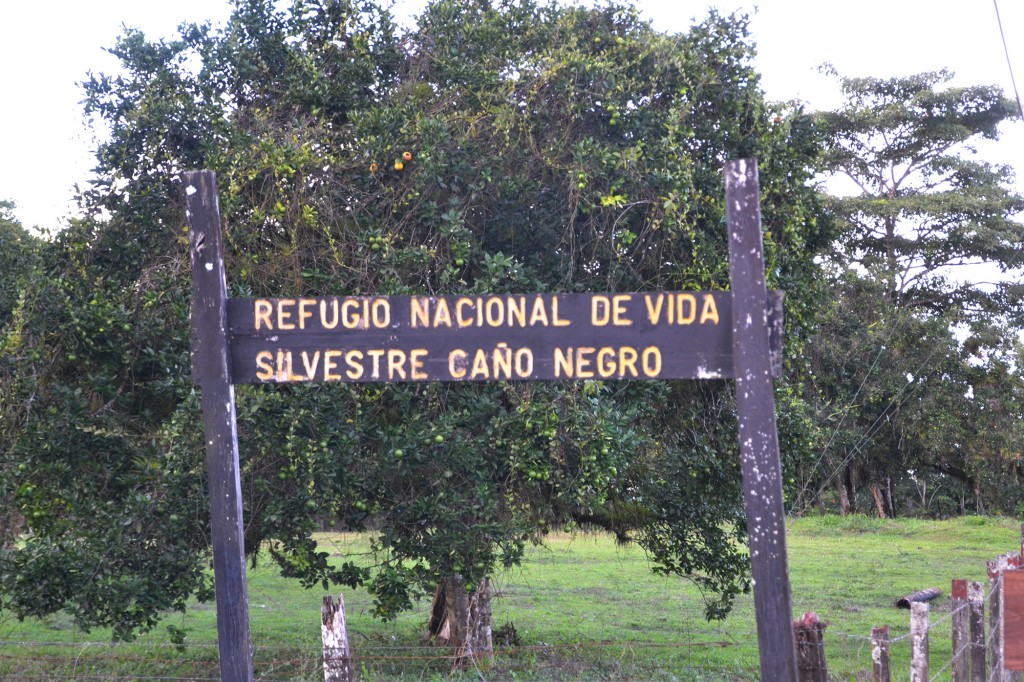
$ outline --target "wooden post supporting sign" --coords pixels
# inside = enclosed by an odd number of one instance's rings
[[[745,507],[751,562],[762,680],[788,682],[797,680],[795,644],[792,626],[791,590],[788,573],[783,493],[769,347],[768,321],[765,307],[766,293],[759,199],[759,185],[756,164],[750,160],[737,160],[726,163],[725,176],[732,292],[732,335]]]
[[[212,535],[221,677],[222,681],[241,682],[251,680],[254,674],[248,612],[241,491],[234,391],[230,373],[227,327],[227,296],[215,175],[210,171],[185,172],[193,294],[192,311],[192,380],[201,387]]]
[[[233,385],[237,383],[461,381],[599,379],[736,379],[740,447],[762,678],[776,682],[798,681],[786,546],[781,472],[772,378],[782,372],[782,295],[766,291],[756,163],[751,159],[726,163],[725,172],[732,291],[434,296],[235,299],[227,298],[214,173],[201,171],[185,173],[193,282],[192,338],[194,383],[201,387],[208,469],[222,680],[252,680],[252,648],[249,633],[238,450]]]

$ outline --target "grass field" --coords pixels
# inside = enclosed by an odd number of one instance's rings
[[[494,628],[513,624],[519,640],[516,646],[498,646],[499,654],[490,666],[450,676],[444,650],[424,646],[422,639],[428,603],[388,625],[371,619],[369,598],[362,592],[345,592],[350,636],[361,680],[666,680],[697,681],[757,679],[758,659],[752,598],[744,596],[726,621],[707,623],[703,618],[699,592],[686,581],[655,576],[637,547],[620,547],[605,535],[555,535],[543,546],[532,549],[522,568],[495,578]],[[833,680],[870,680],[870,629],[889,623],[894,640],[908,633],[909,613],[892,607],[894,598],[925,587],[940,587],[945,593],[932,609],[931,659],[933,676],[950,659],[949,586],[951,578],[986,579],[985,561],[1020,546],[1020,526],[1013,520],[971,517],[939,522],[826,516],[793,520],[788,536],[795,615],[812,610],[830,624],[825,634],[826,654]],[[61,617],[23,623],[0,616],[0,678],[21,680],[114,679],[217,679],[215,615],[210,605],[195,605],[186,616],[172,615],[157,630],[131,644],[111,644],[107,632],[82,633]],[[319,608],[323,593],[280,578],[269,564],[249,572],[251,622],[259,680],[320,680]],[[364,553],[367,541],[360,535],[323,535],[321,545],[340,556]],[[895,679],[908,679],[909,641],[903,638],[892,645]],[[185,650],[172,644],[166,624],[188,631]],[[948,669],[937,678],[949,680]]]

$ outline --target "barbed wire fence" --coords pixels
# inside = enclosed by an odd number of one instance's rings
[[[637,632],[637,638],[575,639],[559,634],[564,640],[545,641],[552,631],[522,624],[519,638],[513,625],[496,620],[495,644],[493,661],[479,660],[471,669],[457,670],[452,651],[419,639],[420,624],[414,618],[391,629],[350,629],[352,660],[357,679],[364,682],[391,681],[477,680],[485,682],[508,680],[670,680],[695,681],[756,680],[759,668],[756,630],[747,624],[693,622],[679,629],[670,640],[642,641],[651,633]],[[8,618],[0,620],[0,679],[30,682],[56,680],[219,680],[216,628],[194,626],[183,644],[148,636],[134,642],[110,642],[73,628],[68,620],[54,619],[51,624],[52,640]],[[829,666],[822,677],[805,679],[852,680],[890,679],[917,682],[960,682],[954,675],[955,658],[969,652],[970,641],[953,648],[950,635],[952,623],[969,605],[943,599],[930,608],[923,633],[914,631],[909,616],[894,617],[887,626],[886,657],[891,669],[891,678],[872,678],[872,669],[880,644],[872,633],[845,629],[841,620],[823,624],[824,637],[801,646],[820,646]],[[249,587],[256,676],[262,682],[324,679],[324,654],[320,638],[320,609],[287,603],[269,588],[256,584]],[[989,656],[999,629],[988,621],[981,656]],[[924,657],[931,667],[913,669],[922,634],[931,649]],[[988,590],[982,601],[985,614],[998,610],[998,590]],[[995,666],[986,674],[985,682],[1003,682],[1002,671]],[[197,608],[197,617],[213,621],[212,607]],[[1003,558],[1003,569],[1018,567],[1010,564]]]

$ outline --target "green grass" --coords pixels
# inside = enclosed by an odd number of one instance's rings
[[[532,548],[523,567],[495,578],[494,627],[514,623],[521,644],[501,649],[493,665],[453,676],[465,680],[677,680],[688,682],[757,679],[758,659],[752,597],[741,597],[728,620],[709,623],[703,619],[700,594],[688,581],[654,576],[641,550],[616,545],[610,537],[602,535],[555,535],[544,546]],[[986,561],[1020,546],[1019,526],[1014,521],[974,517],[938,522],[827,516],[793,520],[788,536],[795,615],[812,610],[830,624],[825,634],[826,652],[833,680],[870,680],[870,628],[890,624],[893,639],[908,633],[909,612],[892,608],[894,598],[925,587],[940,587],[946,595],[933,604],[932,622],[939,621],[930,642],[933,675],[950,657],[949,588],[951,578],[986,580]],[[82,633],[61,615],[41,621],[0,620],[0,679],[62,679],[217,678],[215,613],[210,605],[195,605],[186,616],[170,615],[165,623],[133,644],[109,644],[109,632]],[[309,591],[279,577],[268,563],[249,572],[251,622],[259,680],[322,680],[318,665],[320,590]],[[374,620],[366,593],[345,591],[350,636],[363,680],[452,680],[443,650],[422,646],[428,603],[386,625]],[[366,552],[366,537],[357,535],[324,535],[320,545],[340,557]],[[892,644],[893,666],[897,679],[907,679],[910,643],[905,638]],[[173,646],[165,625],[186,629],[188,637],[184,652]]]

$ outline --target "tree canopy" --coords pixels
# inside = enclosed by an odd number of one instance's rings
[[[727,288],[728,274],[722,163],[729,158],[759,158],[769,286],[787,290],[788,355],[799,360],[821,287],[815,257],[828,243],[828,224],[809,185],[818,144],[808,117],[768,107],[759,89],[745,19],[712,14],[681,36],[656,33],[629,5],[587,9],[511,1],[434,0],[406,33],[372,0],[297,0],[283,10],[269,0],[238,0],[227,26],[185,25],[175,40],[154,42],[129,30],[110,51],[122,62],[122,75],[92,75],[85,84],[86,112],[110,128],[110,138],[98,148],[96,177],[80,198],[86,214],[48,246],[22,307],[25,322],[6,365],[10,390],[1,415],[13,436],[0,461],[0,497],[26,519],[24,542],[0,558],[1,606],[23,616],[67,609],[82,626],[112,625],[120,638],[154,626],[162,610],[182,607],[191,595],[209,598],[209,525],[198,402],[189,377],[187,268],[182,170],[207,167],[218,173],[230,295],[279,296],[436,293],[619,291]],[[732,387],[725,382],[588,382],[579,383],[280,386],[237,390],[247,553],[268,553],[284,572],[308,584],[366,584],[385,618],[454,573],[472,590],[492,571],[520,562],[526,544],[559,527],[602,527],[643,545],[657,570],[695,580],[705,592],[708,616],[724,616],[736,594],[748,588]],[[323,523],[374,528],[375,562],[331,564],[312,535]],[[808,458],[805,411],[794,387],[779,388],[783,447],[788,458]]]
[[[1020,353],[1021,267],[1024,263],[1024,227],[1019,220],[1024,198],[1012,191],[1012,169],[982,161],[973,147],[979,139],[996,139],[1000,124],[1015,116],[1015,108],[996,87],[948,87],[952,74],[937,72],[897,78],[840,78],[846,102],[839,110],[817,115],[827,142],[823,160],[825,171],[853,182],[854,192],[828,199],[841,232],[828,265],[835,297],[813,344],[814,390],[819,400],[822,430],[830,435],[817,467],[807,475],[813,486],[835,485],[844,501],[859,488],[872,492],[872,505],[881,516],[896,513],[897,497],[907,505],[946,514],[985,510],[985,497],[1012,513],[1020,497],[1012,491],[1019,480],[1022,438]],[[931,506],[938,488],[944,488],[942,505]]]

